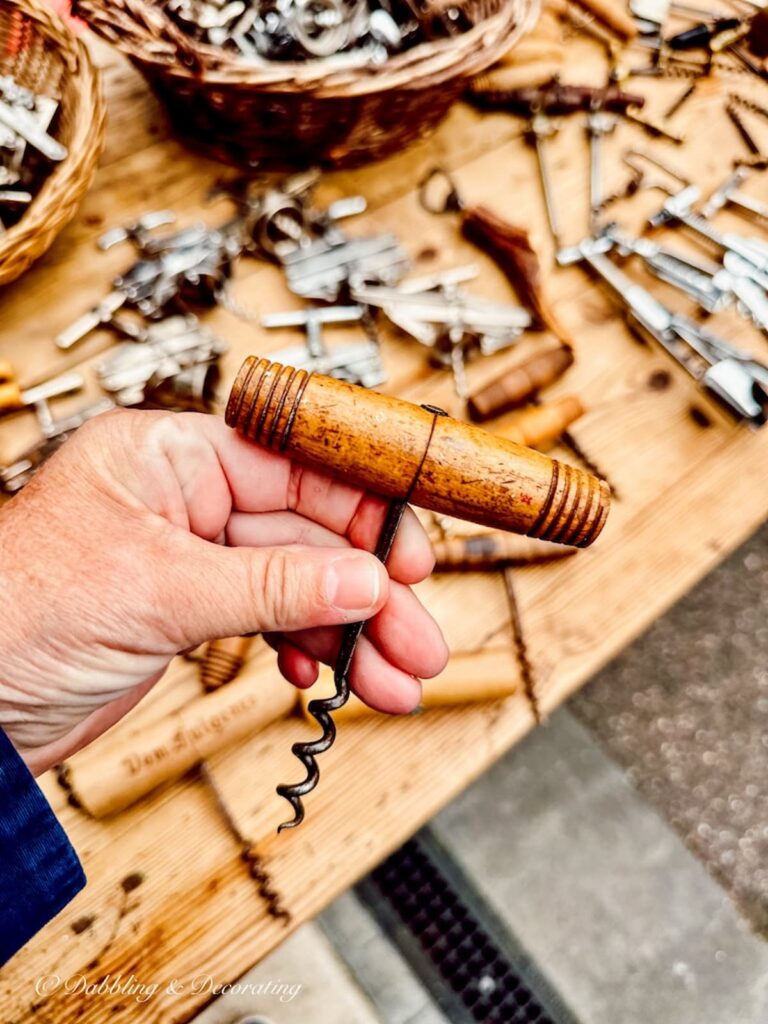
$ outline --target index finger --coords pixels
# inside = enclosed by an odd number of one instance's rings
[[[345,483],[330,474],[300,465],[284,455],[267,450],[244,439],[218,418],[188,414],[196,420],[213,446],[230,491],[234,510],[249,513],[291,510],[348,539],[353,546],[369,550],[374,549],[389,503],[386,499]],[[435,563],[430,542],[423,527],[412,510],[408,509],[402,520],[388,563],[388,569],[393,577],[405,583],[415,583],[429,575]]]

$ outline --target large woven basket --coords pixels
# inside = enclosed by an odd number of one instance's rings
[[[61,105],[54,134],[68,149],[68,156],[53,167],[50,174],[18,223],[0,236],[0,285],[13,280],[48,249],[57,234],[72,217],[93,176],[103,143],[104,109],[98,75],[85,47],[64,22],[39,0],[0,0],[0,74],[11,74],[23,86],[59,101]]]
[[[466,76],[474,75],[496,61],[535,20],[539,0],[466,0],[456,2],[473,27],[457,36],[419,45],[393,57],[382,67],[329,72],[322,60],[254,66],[235,54],[195,41],[183,33],[161,7],[145,0],[75,0],[75,11],[134,62],[167,106],[174,129],[196,148],[215,158],[247,168],[260,164],[285,165],[317,162],[339,166],[358,163],[392,154],[435,128],[460,93]]]

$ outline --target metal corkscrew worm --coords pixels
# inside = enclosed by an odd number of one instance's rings
[[[343,381],[251,356],[244,363],[232,387],[225,422],[246,439],[287,456],[311,470],[339,476],[351,485],[388,499],[391,503],[374,553],[383,563],[388,557],[407,503],[486,527],[580,549],[593,543],[606,523],[611,495],[605,483],[578,467],[556,461],[542,453],[449,416],[434,407],[420,406]],[[294,818],[280,828],[296,827],[304,818],[302,798],[316,787],[318,779],[317,757],[333,744],[336,730],[332,716],[349,698],[349,670],[364,624],[355,622],[344,630],[335,673],[335,692],[330,698],[312,701],[308,709],[323,731],[316,741],[294,744],[292,751],[306,768],[306,778],[297,784],[280,786],[278,791],[294,808]]]
[[[316,699],[310,702],[307,709],[321,727],[322,735],[317,740],[294,743],[291,751],[305,767],[307,774],[302,782],[294,784],[280,784],[276,792],[290,803],[294,811],[294,818],[281,824],[278,828],[278,833],[288,828],[293,828],[301,824],[305,814],[302,798],[317,787],[320,775],[316,757],[333,746],[336,735],[336,726],[331,715],[346,704],[350,696],[350,668],[357,646],[366,622],[354,622],[344,628],[334,673],[335,693],[329,697]],[[406,494],[402,499],[391,501],[373,554],[385,565],[393,545],[401,522],[426,459],[434,432],[435,423],[438,417],[446,415],[445,411],[434,406],[422,405],[423,409],[433,414],[432,427],[420,462]]]

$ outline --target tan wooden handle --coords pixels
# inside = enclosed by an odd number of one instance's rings
[[[193,700],[178,710],[139,728],[109,734],[71,757],[62,767],[60,776],[69,790],[74,803],[97,818],[122,810],[164,783],[176,779],[196,764],[227,746],[262,729],[271,722],[289,714],[297,703],[297,690],[282,678],[276,667],[265,672],[262,665],[257,673],[250,671],[228,685]]]
[[[16,383],[11,381],[7,382],[0,381],[0,415],[7,412],[17,411],[25,406],[20,388]]]
[[[445,669],[438,677],[423,681],[421,709],[453,706],[476,702],[503,699],[512,695],[520,689],[520,671],[518,663],[511,648],[495,648],[468,654],[458,654],[451,657]],[[329,696],[335,692],[332,670],[322,668],[317,682],[310,689],[300,691],[300,704],[306,716],[310,717],[307,709],[310,701],[316,698]],[[379,714],[354,695],[345,705],[334,712],[334,720],[337,722]]]
[[[514,365],[480,389],[470,397],[467,407],[472,420],[481,422],[525,404],[541,390],[558,380],[574,362],[573,350],[567,346],[560,346],[537,354]]]
[[[555,444],[562,435],[574,421],[584,414],[584,408],[578,396],[561,396],[551,402],[524,409],[517,413],[501,432],[503,436],[520,444],[545,450]]]
[[[577,554],[576,549],[547,543],[531,538],[522,538],[499,531],[463,536],[454,536],[432,543],[436,571],[447,571],[456,570],[473,571],[499,569],[511,564],[541,564]]]
[[[204,688],[208,692],[216,689],[231,682],[240,672],[255,638],[251,636],[243,636],[214,640],[209,643],[200,662],[200,678]]]
[[[342,476],[347,482],[393,499],[408,496],[418,506],[495,528],[580,547],[589,546],[601,532],[610,506],[608,485],[591,474],[447,416],[440,416],[410,403],[343,382],[249,356],[233,385],[226,412],[226,422],[247,438],[272,449],[288,453],[301,462]]]

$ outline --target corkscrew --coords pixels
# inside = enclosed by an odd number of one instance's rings
[[[490,527],[577,547],[588,547],[603,530],[611,497],[607,484],[588,473],[446,415],[432,406],[418,406],[345,382],[249,356],[234,383],[226,411],[226,423],[248,439],[295,458],[298,462],[342,476],[346,482],[392,499],[374,554],[383,562],[388,557],[407,503]],[[335,670],[335,694],[311,702],[309,711],[323,730],[318,740],[293,744],[292,751],[306,768],[305,780],[277,788],[295,810],[293,819],[280,825],[280,830],[298,826],[304,818],[303,798],[316,787],[319,777],[317,757],[329,749],[337,735],[332,713],[344,706],[350,695],[349,670],[364,623],[353,623],[345,628]]]
[[[358,643],[366,622],[356,622],[345,627],[334,673],[335,693],[328,698],[319,698],[310,702],[306,711],[315,719],[322,729],[322,736],[316,741],[295,743],[291,751],[306,768],[306,777],[302,782],[295,784],[284,784],[277,787],[277,792],[290,803],[294,811],[294,818],[278,826],[278,833],[284,829],[298,826],[305,819],[302,797],[315,788],[319,780],[319,769],[317,763],[317,755],[326,751],[335,742],[336,726],[330,714],[346,704],[350,696],[350,669]],[[401,499],[391,501],[382,526],[374,554],[384,565],[389,556],[405,511],[424,464],[434,432],[434,421],[429,434],[422,458],[405,496]],[[421,405],[423,409],[435,417],[447,415],[444,410],[428,405]]]

